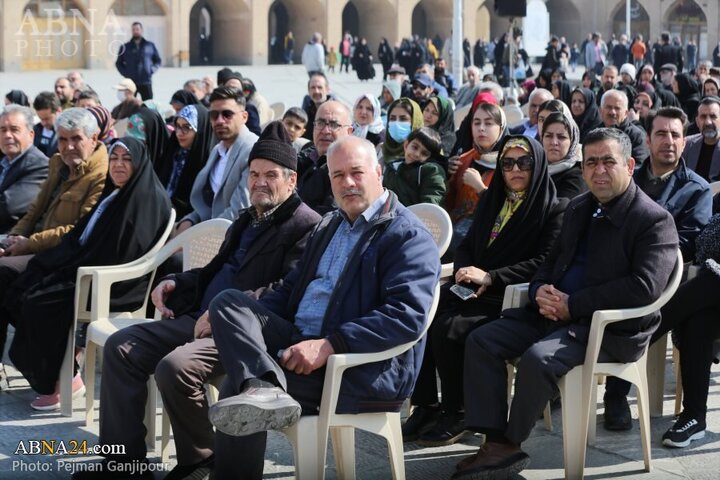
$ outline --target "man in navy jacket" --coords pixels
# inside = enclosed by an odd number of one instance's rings
[[[160,68],[161,62],[161,58],[154,43],[147,40],[143,37],[143,25],[139,22],[132,23],[132,36],[131,40],[123,45],[120,49],[116,62],[116,67],[122,76],[133,80],[143,100],[153,99],[152,82],[152,75]]]
[[[381,172],[373,145],[366,140],[349,136],[336,141],[328,150],[328,166],[333,192],[340,209],[327,214],[315,230],[298,265],[284,280],[281,288],[266,295],[258,302],[237,291],[228,290],[216,297],[210,305],[210,322],[221,360],[228,374],[220,394],[221,398],[210,410],[210,419],[216,427],[216,478],[262,478],[266,433],[270,429],[283,429],[297,421],[301,413],[317,413],[320,403],[326,362],[333,353],[362,353],[382,351],[417,339],[424,328],[440,273],[439,255],[431,235],[420,221],[397,201],[397,197],[382,187]],[[394,358],[353,368],[345,372],[336,412],[397,411],[411,392],[421,365],[423,347],[422,340],[413,348]]]

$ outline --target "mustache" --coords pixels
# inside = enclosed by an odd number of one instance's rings
[[[346,189],[341,192],[341,197],[343,197],[351,195],[361,195],[362,193],[362,191],[358,189]]]
[[[269,188],[263,187],[255,187],[251,189],[252,194],[253,193],[259,192],[262,193],[271,194],[271,192]]]

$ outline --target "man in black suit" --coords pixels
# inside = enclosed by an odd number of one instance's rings
[[[504,310],[501,318],[476,329],[466,341],[465,389],[466,427],[486,435],[486,442],[475,455],[460,461],[452,478],[501,478],[524,469],[530,458],[519,447],[528,438],[546,403],[557,392],[557,382],[573,368],[584,362],[592,315],[597,310],[636,307],[649,304],[659,298],[667,284],[675,263],[678,235],[671,215],[640,190],[632,180],[635,162],[631,155],[631,144],[626,135],[616,129],[602,128],[589,132],[583,146],[583,177],[591,190],[574,198],[567,207],[559,239],[529,285],[529,307]],[[659,314],[655,313],[644,317],[631,319],[608,326],[604,335],[600,361],[635,362],[643,353],[660,321]],[[512,407],[508,418],[506,360],[520,357]]]
[[[0,233],[5,233],[13,227],[19,218],[23,216],[39,192],[41,183],[48,177],[48,158],[38,148],[33,145],[34,134],[33,129],[33,114],[29,108],[17,105],[7,105],[0,115],[0,150],[4,156],[0,160]]]
[[[57,118],[62,111],[59,98],[52,92],[40,92],[35,98],[33,102],[33,107],[40,120],[33,128],[34,134],[34,145],[44,154],[49,158],[58,151],[58,140],[54,125]]]

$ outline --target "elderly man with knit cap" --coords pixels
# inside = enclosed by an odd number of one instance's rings
[[[203,386],[209,379],[223,373],[208,321],[208,306],[215,296],[226,289],[237,289],[257,298],[282,285],[282,279],[298,262],[310,233],[321,218],[294,194],[297,177],[296,153],[281,122],[277,121],[268,125],[249,155],[248,187],[252,206],[243,210],[230,228],[218,254],[207,266],[166,277],[152,292],[152,301],[164,319],[123,329],[110,336],[105,346],[100,418],[100,443],[106,445],[125,445],[124,456],[108,456],[94,471],[78,472],[72,477],[77,479],[94,478],[102,479],[127,478],[128,473],[117,468],[118,462],[131,466],[146,461],[145,430],[143,426],[143,415],[147,392],[146,385],[149,375],[154,375],[173,428],[178,464],[165,478],[169,480],[187,478],[207,478],[214,465],[214,432],[208,418],[208,408]]]

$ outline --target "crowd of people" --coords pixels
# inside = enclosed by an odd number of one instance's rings
[[[73,478],[127,478],[109,462],[147,462],[143,421],[147,378],[154,375],[174,431],[178,465],[164,478],[261,478],[267,429],[282,429],[319,410],[326,360],[334,353],[379,351],[417,339],[425,325],[441,271],[441,258],[429,231],[406,207],[427,202],[446,209],[453,223],[452,243],[442,262],[453,262],[453,275],[441,289],[439,306],[426,338],[396,358],[351,369],[346,373],[338,402],[339,414],[398,409],[408,397],[414,407],[402,430],[404,439],[426,446],[452,445],[470,431],[485,434],[482,448],[458,464],[452,478],[500,478],[523,469],[530,459],[521,449],[546,403],[557,395],[557,380],[584,360],[589,321],[594,310],[645,306],[659,297],[672,274],[676,250],[700,272],[683,284],[663,311],[608,327],[601,356],[611,361],[630,362],[671,329],[682,357],[683,412],[663,436],[664,446],[684,447],[705,435],[709,381],[720,306],[712,291],[720,285],[719,203],[708,184],[719,180],[720,73],[701,61],[691,70],[661,58],[660,65],[632,62],[629,52],[607,64],[603,47],[585,48],[591,64],[579,87],[565,80],[561,60],[524,83],[521,99],[506,98],[497,77],[467,63],[465,84],[449,75],[442,55],[416,55],[417,38],[395,52],[384,42],[379,53],[386,77],[381,92],[365,92],[349,106],[333,96],[319,34],[302,49],[308,75],[306,96],[272,122],[259,84],[226,67],[214,78],[190,79],[171,97],[172,113],[166,118],[152,99],[153,49],[142,38],[141,24],[131,41],[148,58],[146,84],[124,77],[116,86],[118,103],[109,110],[77,71],[55,80],[54,89],[30,99],[20,89],[8,92],[0,118],[0,292],[0,349],[4,347],[9,324],[16,328],[8,356],[38,395],[30,407],[43,411],[59,409],[59,371],[73,319],[75,276],[79,266],[117,265],[139,258],[156,243],[176,210],[174,236],[212,217],[233,221],[218,255],[202,269],[167,274],[152,287],[151,299],[164,320],[118,330],[105,344],[100,406],[100,445],[125,445],[124,455],[109,455],[92,471],[77,472]],[[611,377],[606,385],[604,424],[609,431],[630,429],[629,384]],[[345,35],[336,52],[340,70],[352,64],[360,77],[372,78],[363,62],[373,62],[368,46]],[[111,310],[131,310],[142,301],[148,279],[121,283],[112,291]],[[505,286],[529,281],[530,308],[501,310]],[[514,400],[508,408],[505,364],[520,357]],[[218,403],[208,406],[203,385],[225,374]],[[526,112],[522,121],[509,124],[507,110],[522,105]],[[79,372],[71,385],[74,396],[85,392]],[[563,48],[554,37],[545,60]],[[457,107],[467,111],[459,125],[454,124]]]

